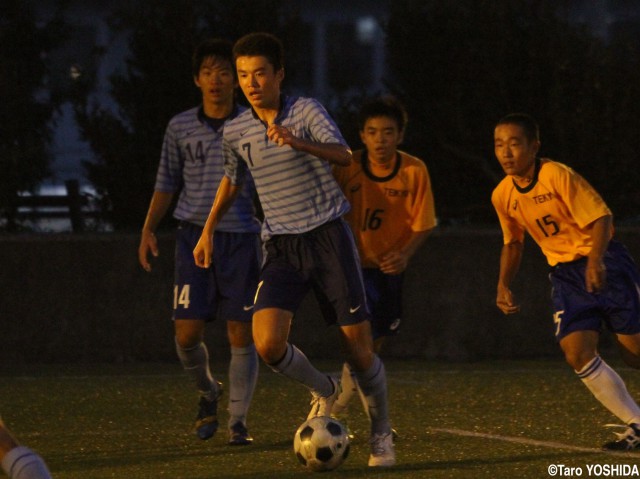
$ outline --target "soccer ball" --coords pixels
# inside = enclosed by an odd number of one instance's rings
[[[350,446],[348,435],[344,426],[335,419],[325,416],[318,416],[305,421],[297,430],[294,437],[294,453],[302,465],[315,472],[332,470],[341,465],[348,455]]]

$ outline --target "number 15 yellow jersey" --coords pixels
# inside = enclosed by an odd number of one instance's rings
[[[595,189],[582,177],[568,166],[548,159],[536,159],[536,170],[531,184],[524,188],[517,186],[511,176],[506,176],[492,192],[492,203],[496,210],[502,228],[505,245],[514,241],[524,242],[524,230],[528,232],[535,242],[539,245],[549,264],[553,266],[560,262],[569,262],[588,255],[592,247],[591,232],[592,223],[599,218],[612,213]]]

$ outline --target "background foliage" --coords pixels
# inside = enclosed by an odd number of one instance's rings
[[[491,147],[494,122],[509,112],[524,111],[533,114],[541,123],[542,154],[571,165],[599,190],[620,221],[640,219],[640,170],[637,166],[640,141],[640,58],[637,22],[634,29],[617,29],[606,40],[568,19],[572,0],[457,0],[451,3],[437,0],[399,0],[388,3],[388,16],[383,26],[389,75],[385,80],[386,91],[396,94],[408,107],[410,120],[403,148],[424,159],[430,169],[441,225],[496,221],[488,198],[502,174]],[[112,30],[126,36],[129,52],[125,65],[108,79],[115,109],[96,102],[92,89],[95,80],[88,71],[73,91],[77,121],[96,158],[85,163],[90,181],[109,202],[116,230],[138,229],[144,218],[153,186],[164,131],[171,116],[200,102],[191,74],[190,56],[196,43],[206,37],[223,37],[232,41],[251,31],[269,31],[281,37],[287,52],[287,84],[307,92],[312,50],[308,43],[310,26],[301,21],[300,3],[289,0],[186,0],[182,1],[132,0],[113,12],[109,22]],[[64,41],[64,27],[58,17],[47,26],[36,26],[27,2],[11,0],[1,3],[0,90],[4,103],[0,123],[0,207],[7,217],[16,192],[31,189],[48,175],[51,116],[60,100],[46,91],[46,53]],[[330,61],[327,78],[341,78],[330,102],[333,113],[351,146],[360,147],[354,114],[367,95],[367,85],[347,85],[352,81],[340,61]],[[329,37],[327,44],[333,60],[349,47]]]
[[[37,24],[33,9],[20,0],[4,0],[0,5],[0,96],[2,107],[0,111],[0,204],[0,216],[6,217],[8,230],[16,229],[15,214],[18,193],[34,189],[49,173],[50,156],[47,148],[51,137],[50,120],[61,99],[45,89],[48,72],[47,55],[64,41],[65,26],[59,14],[46,24]]]
[[[493,218],[489,198],[490,192],[502,173],[493,155],[492,132],[496,121],[508,112],[521,111],[531,113],[541,124],[542,154],[569,164],[595,185],[618,216],[629,217],[640,213],[640,197],[637,186],[640,174],[637,165],[639,147],[640,63],[637,44],[624,37],[613,38],[607,43],[566,20],[565,2],[514,0],[458,0],[454,2],[399,0],[391,3],[391,13],[387,31],[390,65],[394,77],[389,86],[406,101],[411,120],[407,143],[425,159],[430,168],[440,215],[461,220]]]

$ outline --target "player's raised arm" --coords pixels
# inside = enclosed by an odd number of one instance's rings
[[[523,249],[523,242],[514,241],[503,245],[500,258],[500,270],[497,288],[497,296],[496,303],[499,309],[505,314],[512,314],[518,312],[520,309],[510,288],[511,283],[515,277],[520,267]]]
[[[195,262],[198,267],[206,268],[210,266],[213,252],[213,236],[215,228],[229,208],[237,196],[240,191],[241,186],[232,184],[228,176],[224,176],[221,181],[218,189],[210,212],[202,232],[201,236],[196,245],[193,252]]]

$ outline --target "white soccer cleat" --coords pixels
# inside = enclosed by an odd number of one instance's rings
[[[311,409],[308,415],[307,419],[320,416],[330,416],[332,407],[342,390],[340,382],[330,376],[327,376],[333,385],[334,389],[332,394],[326,397],[313,395],[311,402]]]
[[[395,465],[396,461],[392,434],[391,432],[384,434],[373,434],[370,440],[371,452],[368,463],[369,467],[389,467]]]

